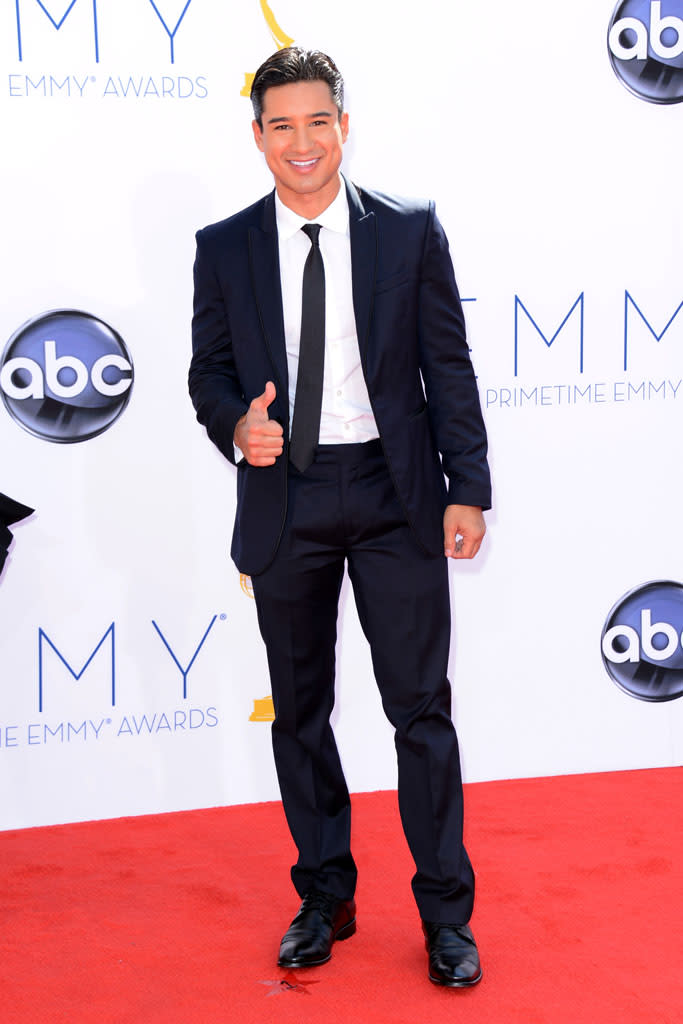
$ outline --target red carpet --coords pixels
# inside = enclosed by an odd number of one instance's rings
[[[274,966],[280,936],[299,904],[287,881],[292,852],[279,805],[245,806],[1,833],[3,873],[0,944],[0,1017],[3,1023],[200,1024],[267,1022],[390,1022],[400,1024],[463,1021],[474,1024],[679,1024],[683,1016],[681,818],[682,768],[469,785],[466,789],[469,847],[478,875],[478,903],[473,925],[482,953],[484,980],[472,990],[443,990],[428,983],[424,949],[409,886],[411,865],[400,830],[394,792],[354,796],[354,849],[360,870],[358,933],[335,946],[332,961],[323,967],[289,974]]]

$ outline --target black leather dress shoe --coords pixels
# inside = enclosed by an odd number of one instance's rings
[[[289,968],[315,966],[327,962],[331,956],[331,948],[334,941],[346,939],[356,932],[356,908],[354,900],[343,901],[331,894],[313,890],[306,895],[296,916],[282,939],[278,961],[279,966]]]
[[[477,947],[471,930],[468,925],[451,925],[422,921],[426,947],[429,955],[429,979],[435,984],[451,987],[464,987],[473,985],[480,981],[482,974]]]

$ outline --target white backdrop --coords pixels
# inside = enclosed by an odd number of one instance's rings
[[[603,667],[599,637],[608,612],[623,593],[651,579],[683,580],[679,443],[683,402],[683,310],[667,324],[683,301],[680,175],[683,153],[683,106],[646,103],[623,88],[610,66],[606,43],[612,0],[577,0],[566,13],[540,0],[465,2],[322,3],[318,0],[155,0],[51,0],[3,0],[0,4],[0,113],[3,129],[0,349],[23,323],[50,309],[81,309],[105,320],[123,336],[135,367],[130,403],[111,429],[82,443],[56,444],[30,435],[0,406],[0,490],[38,510],[20,525],[0,585],[0,828],[17,827],[277,798],[268,723],[249,719],[270,690],[252,599],[227,555],[234,508],[234,474],[196,423],[186,390],[194,230],[252,202],[272,186],[253,142],[244,79],[285,37],[329,51],[345,73],[351,126],[344,171],[364,185],[433,198],[450,239],[490,436],[495,505],[484,550],[475,563],[452,567],[454,709],[467,781],[680,764],[683,701],[643,702],[616,688]],[[395,786],[393,736],[383,717],[350,594],[344,590],[335,729],[350,787],[355,791]],[[671,0],[663,12],[683,17],[683,4]]]

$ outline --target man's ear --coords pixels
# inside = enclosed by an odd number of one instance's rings
[[[252,124],[252,128],[256,145],[261,152],[263,152],[263,135],[262,130],[257,121],[253,119]]]
[[[349,116],[347,112],[343,112],[340,119],[340,123],[342,139],[342,142],[345,143],[348,137],[349,129]]]

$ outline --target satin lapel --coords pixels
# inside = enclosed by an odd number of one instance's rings
[[[288,375],[283,318],[277,235],[273,193],[265,198],[261,229],[253,226],[249,230],[249,249],[250,271],[264,338],[275,373],[275,383],[278,394],[288,395]]]
[[[374,213],[365,213],[359,194],[354,185],[346,180],[347,196],[349,205],[353,300],[357,334],[363,363],[366,357],[375,280],[377,259],[377,227]]]

